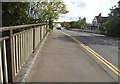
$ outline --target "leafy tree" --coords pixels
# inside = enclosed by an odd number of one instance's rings
[[[65,27],[66,26],[66,22],[65,21],[60,23],[62,27]]]
[[[79,21],[78,19],[80,26],[80,28],[84,29],[86,27],[87,23],[86,22],[86,18],[84,17],[83,19],[79,18]]]
[[[36,17],[39,21],[43,21],[51,19],[56,19],[57,20],[58,19],[60,14],[64,14],[68,13],[67,8],[66,10],[66,5],[62,2],[48,2],[50,3],[46,2],[39,2],[35,3],[32,9],[32,10],[34,13],[34,15],[38,16]]]
[[[69,22],[70,26],[70,27],[75,28],[77,28],[84,29],[87,25],[85,16],[84,18],[79,17],[79,20],[77,21],[73,21]]]
[[[59,15],[62,14],[66,14],[68,12],[66,8],[66,5],[62,2],[49,2],[51,3],[45,2],[3,2],[2,5],[2,17],[3,15],[2,24],[3,22],[2,26],[8,26],[17,25],[28,24],[33,23],[44,22],[45,20],[58,19]]]
[[[111,10],[110,8],[111,12],[109,15],[109,20],[103,24],[106,29],[105,28],[106,32],[106,35],[111,36],[120,37],[120,33],[118,33],[120,30],[120,23],[119,25],[120,19],[120,0],[118,3],[118,7],[116,6],[115,5],[113,9],[113,6]]]
[[[2,26],[7,26],[16,25],[25,24],[29,23],[32,19],[33,18],[29,17],[28,13],[29,7],[28,9],[29,3],[25,2],[26,3],[20,2],[3,2],[2,5]]]

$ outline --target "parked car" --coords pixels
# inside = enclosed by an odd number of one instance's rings
[[[65,28],[61,26],[60,26],[55,29],[61,30]]]
[[[57,27],[56,29],[61,30],[61,27]]]

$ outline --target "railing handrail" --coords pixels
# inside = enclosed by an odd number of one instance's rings
[[[0,32],[5,31],[17,29],[26,28],[27,27],[38,26],[48,24],[46,23],[40,23],[36,24],[32,24],[22,25],[13,26],[5,27],[0,27]]]
[[[37,50],[37,46],[40,45],[40,44],[47,34],[47,28],[49,27],[47,22],[45,23],[31,24],[21,25],[5,27],[0,27],[0,35],[1,33],[0,41],[1,45],[0,43],[0,61],[2,61],[1,66],[0,64],[0,68],[2,68],[0,74],[0,79],[2,78],[2,80],[0,80],[0,83],[3,82],[7,82],[11,83],[15,81],[14,80],[17,76],[17,74],[19,78],[19,75],[18,75],[20,71],[31,55]],[[3,75],[1,75],[2,72]]]

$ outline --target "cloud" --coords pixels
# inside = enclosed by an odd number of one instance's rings
[[[84,2],[79,2],[81,3],[77,3],[77,7],[83,8],[87,6],[88,5]]]
[[[67,20],[65,19],[70,20],[77,20],[77,18],[82,17],[86,17],[87,18],[87,22],[92,22],[92,21],[94,17],[95,16],[99,14],[100,13],[102,13],[102,16],[108,16],[108,13],[111,11],[109,9],[113,6],[117,4],[118,0],[64,0],[66,5],[67,5],[67,7],[69,11],[69,13],[65,15],[66,16],[59,19],[62,20],[60,19],[65,20],[63,19]],[[72,18],[74,19],[71,19]]]
[[[87,6],[85,2],[81,1],[77,0],[79,1],[73,1],[73,0],[69,3],[78,7],[79,7],[83,8]]]

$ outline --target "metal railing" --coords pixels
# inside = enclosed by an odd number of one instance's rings
[[[47,33],[47,24],[43,23],[39,24],[35,24],[25,25],[16,26],[6,27],[0,28],[0,37],[1,35],[0,40],[0,80],[1,84],[3,82],[7,82],[11,83],[15,80],[14,79],[21,69],[22,67],[28,59],[31,54],[34,53],[35,50],[37,46],[42,40],[46,35]]]

